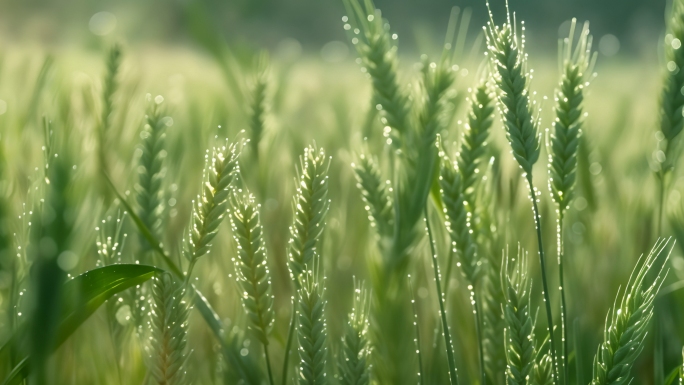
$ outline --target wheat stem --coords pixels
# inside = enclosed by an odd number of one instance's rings
[[[443,330],[443,334],[447,356],[449,367],[450,383],[453,385],[457,385],[458,381],[454,355],[453,346],[448,325],[444,303],[443,293],[441,287],[441,281],[437,258],[431,227],[429,221],[427,202],[424,209],[425,221],[429,240],[436,287],[440,311],[441,321]]]

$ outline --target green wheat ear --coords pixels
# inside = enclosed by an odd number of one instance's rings
[[[592,42],[592,37],[589,33],[588,23],[584,23],[578,43],[573,42],[576,20],[573,18],[569,37],[559,41],[559,53],[562,72],[560,83],[555,93],[555,114],[554,129],[551,136],[549,162],[549,185],[552,197],[558,206],[559,212],[561,217],[571,201],[576,177],[577,159],[577,153],[583,117],[583,110],[584,90],[593,76],[593,67],[597,53],[591,54]]]
[[[250,194],[249,196],[243,198],[235,196],[231,201],[232,209],[230,215],[230,220],[234,238],[237,246],[237,254],[236,263],[237,279],[243,293],[242,301],[258,338],[264,345],[268,345],[268,337],[274,321],[273,299],[270,273],[267,264],[265,245],[263,241],[263,230],[260,222],[258,208]]]
[[[534,375],[531,380],[532,385],[553,385],[553,363],[551,357],[547,354],[542,355],[534,366]]]
[[[371,0],[365,0],[362,7],[358,0],[344,0],[344,4],[349,16],[342,19],[345,23],[344,28],[349,32],[352,43],[356,48],[365,70],[370,75],[373,85],[373,100],[383,119],[383,123],[393,131],[385,133],[391,138],[394,145],[399,149],[404,141],[404,136],[409,135],[412,126],[410,121],[411,111],[409,98],[404,89],[400,87],[398,79],[398,70],[397,47],[389,31],[389,25],[383,19],[380,11],[376,9]]]
[[[203,190],[193,208],[192,221],[189,233],[189,248],[187,256],[190,261],[187,278],[189,279],[193,267],[198,259],[209,252],[211,244],[227,211],[230,190],[239,173],[238,157],[241,153],[237,143],[228,142],[224,145],[213,149],[213,153],[211,158],[207,155],[208,168],[203,181]]]
[[[518,37],[516,30],[517,26],[511,24],[510,19],[500,27],[494,25],[491,20],[485,29],[489,58],[494,69],[493,78],[499,90],[498,100],[503,122],[514,157],[529,178],[531,178],[532,167],[539,158],[541,138],[538,129],[538,120],[534,115],[529,93],[529,83],[532,76],[527,67],[527,55],[524,51],[524,22],[522,27],[523,35]]]
[[[154,302],[152,306],[151,321],[152,334],[148,350],[152,350],[150,358],[152,363],[149,368],[153,378],[161,385],[187,385],[186,374],[186,364],[188,352],[186,352],[187,338],[188,306],[185,300],[185,286],[173,279],[170,274],[165,273],[154,278],[153,291]]]
[[[450,237],[453,250],[457,257],[461,268],[469,285],[475,286],[480,277],[481,269],[477,256],[477,246],[472,237],[472,233],[470,225],[470,216],[463,191],[462,177],[454,162],[445,156],[441,163],[439,180],[440,192],[444,206],[443,210],[445,217],[445,224]]]
[[[146,123],[140,135],[141,139],[141,154],[138,167],[138,182],[135,188],[136,192],[136,198],[139,208],[138,216],[151,232],[156,239],[161,239],[161,231],[164,207],[163,181],[165,174],[165,160],[166,156],[165,143],[167,122],[171,122],[166,117],[165,110],[162,106],[163,100],[162,96],[156,96],[149,104],[146,116]],[[143,238],[141,242],[146,250],[151,247]]]
[[[684,105],[684,95],[680,92],[684,84],[684,49],[680,48],[684,40],[684,0],[673,0],[671,16],[668,22],[668,32],[665,39],[665,45],[666,69],[663,82],[663,88],[660,100],[660,131],[664,140],[665,140],[663,154],[659,155],[656,151],[656,160],[660,165],[660,172],[665,173],[673,168],[677,154],[672,153],[675,149],[672,142],[681,132],[684,125],[683,109]]]
[[[394,215],[392,199],[390,193],[390,188],[388,183],[383,182],[380,170],[375,159],[368,155],[361,154],[358,158],[358,161],[351,165],[354,169],[357,181],[357,186],[361,190],[363,199],[366,204],[366,210],[369,214],[369,218],[372,227],[375,227],[378,234],[381,238],[386,237],[391,237],[394,230]]]
[[[297,190],[294,200],[294,222],[290,228],[289,259],[289,267],[292,280],[298,285],[298,276],[307,269],[307,265],[312,262],[316,254],[319,241],[325,225],[325,220],[330,204],[328,197],[328,170],[330,163],[330,158],[326,157],[325,151],[311,146],[306,148],[303,155],[300,159],[300,167],[298,171]]]
[[[647,277],[653,266],[667,245],[668,240],[661,240],[655,244],[648,256],[644,259],[640,258],[631,275],[627,285],[622,293],[618,292],[613,309],[607,314],[603,341],[600,345],[594,359],[592,385],[614,385],[629,384],[633,380],[630,371],[636,359],[643,349],[645,339],[653,313],[654,301],[668,272],[663,272],[665,263],[651,283],[646,283]]]
[[[368,339],[369,323],[370,298],[363,285],[355,284],[353,307],[352,311],[349,315],[342,340],[341,347],[341,351],[338,357],[338,365],[341,375],[341,383],[344,385],[370,385],[370,361],[371,345]]]
[[[493,91],[486,77],[481,80],[474,90],[470,90],[471,94],[469,101],[470,102],[465,130],[462,136],[458,163],[461,175],[463,187],[462,188],[468,202],[472,207],[474,204],[476,183],[481,178],[478,168],[485,154],[487,141],[489,137],[490,129],[493,123],[493,114],[495,107],[495,101],[496,95]]]
[[[261,141],[265,127],[267,108],[268,77],[269,61],[268,53],[264,51],[258,57],[256,65],[257,71],[251,91],[251,98],[249,108],[250,144],[252,148],[253,155],[257,160],[259,157],[259,144]]]
[[[534,359],[535,353],[533,320],[531,315],[530,300],[531,283],[527,271],[527,258],[524,250],[518,250],[518,260],[512,268],[512,273],[509,267],[510,260],[507,253],[504,258],[501,273],[502,288],[505,296],[505,302],[503,311],[506,327],[504,331],[504,341],[506,352],[508,384],[527,384],[534,367]]]
[[[326,341],[327,333],[324,312],[325,302],[323,298],[324,289],[318,278],[316,269],[305,272],[299,276],[300,282],[298,312],[298,336],[300,361],[299,374],[299,385],[322,385],[327,383],[326,369],[327,351]]]

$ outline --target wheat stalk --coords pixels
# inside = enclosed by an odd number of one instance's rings
[[[328,191],[328,171],[331,159],[326,157],[324,150],[310,146],[306,148],[301,158],[296,181],[297,189],[294,199],[293,206],[294,216],[293,223],[290,227],[290,238],[288,248],[288,265],[291,278],[294,283],[297,294],[300,284],[300,275],[307,270],[309,264],[313,262],[325,224],[325,220],[330,203],[327,197]],[[286,384],[289,366],[289,357],[296,324],[296,307],[294,299],[289,330],[285,348],[285,356],[283,361],[282,384]]]
[[[237,258],[233,259],[236,264],[237,279],[243,293],[242,302],[248,316],[253,325],[253,329],[257,336],[264,346],[265,358],[270,384],[274,384],[268,349],[268,336],[272,328],[274,320],[273,299],[271,278],[267,263],[265,247],[262,237],[263,229],[260,222],[258,208],[250,194],[249,196],[242,198],[235,195],[231,201],[231,211],[230,218],[233,236],[237,247]]]
[[[538,130],[539,120],[534,115],[529,93],[529,82],[532,76],[527,67],[527,56],[524,50],[524,23],[521,28],[523,35],[519,37],[516,30],[517,25],[511,24],[509,10],[507,22],[500,27],[495,26],[490,12],[490,21],[485,29],[490,60],[492,65],[495,69],[493,78],[499,89],[498,103],[508,140],[511,146],[513,154],[523,171],[529,188],[536,228],[542,280],[542,284],[548,328],[550,336],[550,349],[554,365],[554,385],[558,376],[558,364],[556,356],[555,339],[552,331],[554,326],[550,300],[541,230],[541,221],[537,201],[538,192],[534,186],[532,176],[532,168],[540,156],[540,136]]]
[[[641,258],[635,267],[623,292],[618,292],[613,309],[607,314],[603,341],[600,345],[594,359],[592,385],[612,385],[629,384],[632,380],[630,371],[636,359],[643,349],[650,321],[653,316],[654,301],[668,273],[663,271],[665,263],[651,283],[646,283],[647,277],[653,266],[667,245],[668,241],[660,239],[655,245],[647,257]]]
[[[370,385],[370,360],[371,346],[368,338],[370,301],[369,296],[363,285],[355,283],[353,306],[352,311],[348,317],[341,343],[341,351],[338,357],[338,366],[340,370],[341,378],[342,385]]]
[[[174,281],[170,274],[164,273],[154,278],[153,291],[154,302],[152,306],[150,323],[152,330],[149,347],[151,364],[149,368],[154,379],[160,385],[187,385],[186,374],[187,351],[186,353],[187,339],[188,305],[184,300],[185,292],[185,286],[178,282]]]
[[[563,244],[563,221],[565,213],[573,197],[573,193],[576,177],[578,146],[584,116],[583,111],[584,90],[593,76],[592,72],[597,53],[591,54],[592,37],[589,33],[588,23],[585,23],[580,33],[579,41],[575,44],[574,39],[576,19],[572,19],[569,37],[559,41],[559,64],[562,68],[560,84],[555,92],[555,114],[554,129],[550,139],[549,164],[549,187],[552,198],[557,205],[558,220],[557,233],[559,273],[559,285],[561,304],[561,357],[562,367],[566,381],[569,376],[568,357],[569,353],[567,331],[567,308],[564,281],[563,264],[564,249]]]

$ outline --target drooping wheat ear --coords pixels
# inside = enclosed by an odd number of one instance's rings
[[[265,245],[262,238],[263,230],[260,222],[258,209],[253,197],[250,195],[244,198],[235,196],[230,200],[232,208],[230,218],[233,236],[237,247],[237,258],[232,259],[236,262],[237,279],[243,292],[242,303],[252,324],[252,328],[264,346],[265,355],[270,384],[274,385],[268,349],[268,336],[272,328],[274,320],[273,301],[271,278],[267,263]]]
[[[572,19],[569,37],[559,41],[559,52],[561,71],[561,81],[555,92],[555,114],[554,129],[551,136],[549,162],[549,185],[553,199],[558,205],[559,213],[561,217],[571,201],[576,177],[577,157],[577,152],[583,117],[583,111],[584,90],[591,80],[596,54],[591,52],[592,42],[592,37],[589,33],[588,23],[584,24],[577,44],[573,40],[575,31],[576,19]]]
[[[141,139],[141,153],[138,168],[138,183],[136,187],[136,198],[139,208],[138,216],[157,239],[161,239],[161,230],[164,208],[163,179],[166,171],[164,166],[166,155],[165,144],[167,121],[164,109],[161,105],[164,99],[160,95],[150,101],[146,116],[146,123],[140,135]],[[146,251],[151,247],[146,240],[142,238],[141,243]]]
[[[187,339],[188,305],[185,300],[185,286],[178,282],[174,281],[170,274],[165,273],[154,278],[153,291],[154,302],[152,306],[151,317],[151,324],[152,332],[149,349],[151,362],[150,371],[157,383],[161,385],[186,384],[186,364],[188,353],[186,349]]]
[[[494,25],[491,20],[485,29],[488,49],[488,55],[494,69],[493,78],[499,90],[498,105],[501,112],[503,123],[507,133],[507,138],[512,148],[514,157],[530,179],[531,177],[532,167],[539,157],[540,151],[540,135],[538,131],[538,121],[533,112],[529,92],[529,85],[531,74],[527,67],[527,56],[524,50],[524,36],[517,36],[516,25],[511,25],[510,20],[500,27]],[[521,29],[524,33],[524,23]]]
[[[259,146],[265,127],[265,123],[268,104],[267,103],[268,79],[269,58],[267,52],[263,51],[258,57],[256,67],[256,74],[251,91],[251,97],[249,109],[250,142],[252,149],[253,155],[257,160],[259,157]]]
[[[341,376],[341,383],[345,385],[370,385],[370,360],[371,346],[368,339],[370,300],[367,292],[362,284],[355,283],[354,299],[352,312],[349,314],[341,344],[341,352],[338,359],[338,364]]]
[[[472,237],[470,225],[470,215],[463,191],[462,177],[454,162],[445,156],[441,162],[439,182],[445,218],[445,224],[451,240],[453,251],[457,255],[458,263],[467,281],[471,292],[479,279],[481,270],[477,255],[477,247]]]
[[[496,95],[491,88],[487,78],[483,78],[471,93],[467,121],[463,135],[459,153],[458,163],[462,179],[462,189],[465,195],[465,199],[473,208],[474,204],[476,183],[481,177],[479,174],[479,165],[485,154],[487,141],[494,117],[493,116]]]
[[[241,151],[237,143],[227,142],[224,146],[214,148],[211,159],[207,158],[208,167],[203,182],[203,190],[193,208],[191,228],[189,234],[189,245],[188,256],[190,263],[186,279],[190,278],[192,269],[198,258],[208,253],[211,246],[211,242],[216,235],[219,227],[227,211],[230,189],[239,174],[238,158]]]
[[[326,155],[324,150],[310,146],[306,148],[303,155],[300,159],[300,167],[298,171],[297,190],[294,200],[294,221],[290,228],[289,255],[289,267],[292,280],[298,285],[298,276],[307,269],[307,265],[312,261],[317,252],[318,243],[324,228],[325,220],[330,204],[328,197],[328,169],[331,161]]]
[[[665,58],[666,68],[664,76],[662,93],[660,99],[660,130],[665,141],[662,154],[656,153],[656,160],[660,165],[660,174],[664,175],[674,167],[676,155],[671,152],[676,149],[670,143],[681,133],[684,123],[682,113],[684,106],[684,95],[680,92],[684,84],[684,51],[681,47],[684,42],[684,0],[674,0],[668,24],[668,29],[665,39]]]
[[[300,364],[299,371],[299,385],[322,385],[327,383],[326,369],[327,351],[327,333],[324,312],[325,302],[323,298],[324,289],[317,275],[316,269],[305,272],[299,276],[300,280],[298,315],[298,333]]]
[[[654,301],[667,274],[663,271],[665,264],[661,268],[653,281],[649,283],[645,282],[658,257],[667,245],[668,240],[659,240],[645,259],[641,258],[635,267],[623,292],[618,292],[613,308],[607,315],[603,341],[600,345],[594,359],[592,385],[617,385],[631,383],[632,379],[630,371],[636,359],[643,349],[645,339],[653,313]]]
[[[527,271],[527,258],[524,250],[518,250],[518,261],[513,265],[512,272],[509,266],[510,261],[507,251],[504,257],[501,272],[502,287],[505,299],[504,316],[506,327],[504,331],[504,340],[506,352],[508,384],[524,385],[529,383],[529,377],[533,374],[535,350],[534,341],[534,324],[531,312],[530,297],[531,285]]]
[[[383,122],[390,129],[385,129],[385,135],[391,137],[392,143],[399,147],[403,142],[403,136],[408,135],[411,127],[410,120],[411,110],[408,96],[404,89],[399,85],[398,74],[397,45],[392,41],[396,39],[396,34],[390,37],[389,24],[383,20],[380,11],[376,9],[371,0],[365,0],[362,6],[358,0],[344,0],[344,4],[349,16],[343,18],[345,30],[349,31],[352,43],[356,48],[365,69],[370,76],[373,84],[373,99],[377,109],[381,111]]]
[[[389,190],[389,183],[383,182],[380,170],[374,158],[368,155],[360,154],[357,162],[351,165],[354,169],[357,181],[357,186],[361,190],[363,199],[366,204],[365,208],[369,215],[371,226],[375,227],[377,232],[380,237],[391,237],[394,230],[393,219],[394,215],[392,199]]]

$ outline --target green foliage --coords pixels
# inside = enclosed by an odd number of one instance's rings
[[[583,113],[584,90],[592,76],[593,64],[597,55],[591,53],[592,43],[592,37],[589,33],[588,23],[581,29],[579,41],[575,44],[573,40],[575,31],[575,20],[573,19],[570,31],[570,35],[559,43],[562,73],[559,86],[555,93],[555,112],[556,116],[553,133],[550,141],[549,172],[549,185],[552,197],[558,206],[560,216],[562,217],[573,197],[573,190],[576,178],[578,145],[581,132]]]
[[[298,310],[298,334],[300,365],[299,370],[299,385],[322,385],[328,383],[326,368],[327,354],[328,350],[326,325],[324,315],[325,301],[323,297],[324,289],[314,271],[308,271],[300,276],[300,282]]]
[[[527,270],[527,258],[524,251],[519,250],[517,262],[512,267],[512,273],[509,266],[510,260],[506,254],[501,271],[502,288],[505,296],[504,317],[506,326],[504,339],[506,348],[507,370],[508,384],[528,384],[528,376],[533,375],[535,353],[534,338],[534,324],[531,313],[530,295],[531,284]]]
[[[307,147],[300,159],[300,165],[297,181],[297,191],[293,202],[294,214],[294,220],[290,230],[290,239],[288,252],[290,275],[297,286],[299,275],[306,271],[307,267],[318,253],[319,240],[324,229],[325,221],[330,205],[328,197],[328,172],[330,160],[326,155],[324,150],[313,147]]]
[[[249,317],[258,338],[264,345],[268,345],[268,337],[274,321],[273,300],[270,272],[267,265],[266,252],[262,236],[263,230],[260,222],[258,209],[251,195],[243,198],[235,196],[231,201],[232,209],[230,215],[231,225],[237,249],[237,258],[233,258],[236,264],[237,279],[243,293],[242,302],[246,312]]]
[[[490,21],[486,29],[488,52],[491,63],[494,68],[493,78],[499,90],[498,100],[504,126],[507,133],[507,138],[512,148],[514,157],[526,174],[531,178],[532,167],[539,158],[541,137],[538,131],[538,121],[532,108],[533,104],[530,100],[529,84],[531,76],[527,67],[527,56],[524,50],[524,36],[517,36],[516,26],[511,24],[510,20],[500,27],[495,25]]]
[[[352,312],[348,315],[348,319],[345,325],[344,334],[342,338],[340,352],[338,355],[338,363],[341,379],[341,384],[346,385],[370,385],[370,354],[372,348],[368,339],[369,323],[370,298],[363,285],[355,285]]]
[[[186,351],[187,339],[188,305],[185,300],[185,286],[173,279],[170,274],[165,273],[155,277],[152,294],[154,301],[151,312],[151,326],[152,332],[148,349],[150,353],[150,364],[149,369],[156,382],[161,385],[187,384],[186,364],[188,355]]]
[[[635,267],[623,292],[617,295],[613,309],[607,314],[603,340],[599,347],[594,359],[592,385],[613,385],[628,384],[633,380],[630,374],[631,369],[636,359],[644,347],[644,340],[648,331],[653,312],[654,301],[667,274],[660,270],[651,282],[647,281],[652,268],[667,245],[667,241],[662,240],[657,243],[646,258],[642,257],[642,261]]]

